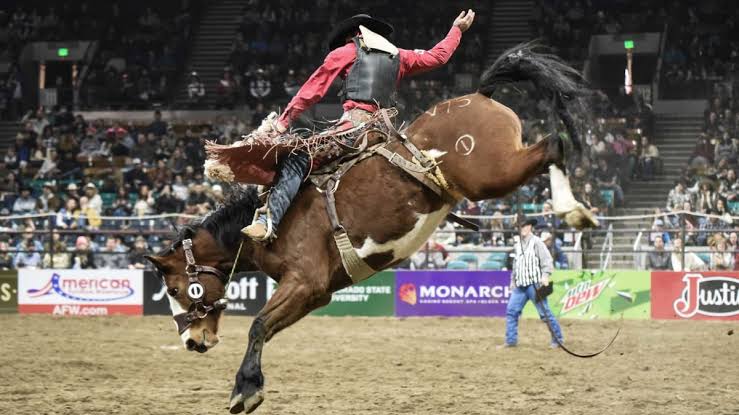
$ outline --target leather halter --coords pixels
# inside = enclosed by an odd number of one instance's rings
[[[185,268],[185,272],[188,278],[187,297],[191,300],[191,304],[187,312],[178,314],[173,317],[178,331],[180,335],[190,328],[192,324],[198,320],[205,318],[212,311],[225,309],[228,301],[224,292],[224,297],[218,300],[211,305],[207,305],[203,302],[205,295],[205,287],[199,280],[199,274],[206,273],[216,276],[226,288],[226,290],[231,278],[221,271],[214,267],[201,265],[196,264],[192,249],[193,245],[192,239],[183,239],[182,244],[186,262]]]

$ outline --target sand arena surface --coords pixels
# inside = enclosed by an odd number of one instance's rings
[[[547,329],[537,320],[522,320],[520,348],[499,350],[494,346],[503,342],[504,324],[503,319],[422,319],[310,317],[276,336],[265,348],[263,359],[267,396],[256,414],[568,414],[739,414],[739,323],[625,321],[621,335],[612,348],[598,358],[582,360],[548,349]],[[222,343],[204,355],[183,350],[169,317],[56,318],[48,316],[0,315],[0,324],[5,334],[0,355],[0,414],[226,414],[233,378],[244,353],[251,318],[226,316],[222,330]],[[563,330],[570,346],[581,352],[596,350],[612,335],[619,322],[564,321]]]

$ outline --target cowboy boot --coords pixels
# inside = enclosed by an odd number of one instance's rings
[[[304,177],[309,168],[309,156],[304,153],[296,153],[290,155],[282,161],[278,167],[278,178],[269,195],[267,204],[256,212],[254,222],[241,230],[243,235],[255,241],[268,241],[276,237],[274,232],[300,188]]]

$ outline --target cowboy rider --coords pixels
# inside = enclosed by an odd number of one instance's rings
[[[336,77],[340,76],[344,79],[343,114],[337,126],[341,129],[354,127],[370,119],[373,113],[381,107],[392,107],[392,96],[401,78],[440,67],[447,62],[460,43],[462,34],[471,26],[476,14],[470,9],[456,17],[450,30],[444,39],[429,50],[406,50],[397,48],[385,38],[394,31],[390,24],[365,14],[356,15],[339,23],[328,37],[329,53],[322,64],[308,79],[278,118],[275,113],[270,114],[256,131],[263,134],[280,134],[286,132],[292,121],[323,97]],[[268,204],[269,213],[261,212],[250,225],[241,230],[244,235],[256,241],[268,241],[275,237],[274,231],[297,193],[309,167],[309,159],[306,153],[297,153],[287,156],[277,167],[277,179],[271,191]]]

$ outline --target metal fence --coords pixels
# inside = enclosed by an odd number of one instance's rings
[[[694,212],[671,212],[662,214],[616,217],[600,217],[601,228],[578,231],[571,228],[539,226],[534,231],[541,236],[544,231],[552,236],[550,248],[558,268],[578,269],[587,268],[606,269],[610,268],[649,269],[649,256],[656,251],[652,241],[661,233],[669,239],[664,249],[671,254],[669,266],[684,264],[693,266],[703,264],[704,269],[732,269],[737,265],[736,224],[739,217],[706,215]],[[100,217],[97,226],[90,226],[88,219],[80,215],[75,228],[57,223],[56,214],[43,214],[0,217],[0,268],[13,268],[16,256],[39,254],[37,267],[65,265],[73,267],[78,265],[62,260],[80,253],[77,244],[81,235],[88,241],[88,248],[83,253],[93,258],[95,266],[112,262],[104,259],[108,255],[122,258],[119,262],[133,267],[131,259],[142,252],[141,244],[147,252],[153,252],[167,245],[174,234],[172,224],[185,224],[196,217],[188,215],[174,214],[129,217]],[[512,227],[514,216],[462,216],[481,224],[481,231],[457,228],[450,230],[439,229],[421,249],[398,267],[416,269],[510,269],[511,255],[518,231]],[[627,225],[635,221],[651,222],[660,218],[664,227]],[[493,229],[490,225],[493,220],[504,221],[506,227]],[[543,217],[541,224],[553,217],[540,213],[528,215],[532,217]],[[119,240],[108,246],[108,237]],[[726,241],[720,244],[718,233]],[[144,262],[134,266],[149,266]]]

